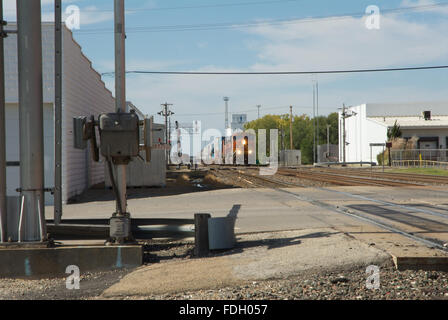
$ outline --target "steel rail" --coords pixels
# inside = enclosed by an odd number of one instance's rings
[[[320,173],[300,171],[287,169],[281,169],[277,171],[280,174],[286,174],[295,176],[300,177],[304,179],[311,180],[318,180],[324,182],[328,182],[339,185],[352,185],[356,184],[376,186],[421,186],[421,185],[413,183],[391,181],[383,180],[361,177],[357,177],[349,176],[345,174],[327,173]]]
[[[373,176],[381,178],[388,178],[407,181],[424,182],[446,182],[448,185],[448,177],[438,176],[434,175],[412,174],[399,173],[383,172],[385,173],[379,172],[366,172],[368,171],[363,172],[359,170],[355,169],[344,169],[344,174],[347,174],[351,176]],[[338,169],[324,169],[321,168],[317,169],[313,169],[313,171],[322,172],[328,172],[338,174]]]
[[[422,237],[420,237],[406,231],[384,223],[373,218],[364,216],[360,214],[355,213],[348,208],[343,206],[338,206],[326,203],[326,202],[310,198],[285,189],[278,189],[270,187],[274,191],[290,195],[298,199],[323,208],[369,223],[394,233],[399,234],[430,247],[437,248],[446,252],[448,252],[448,248],[446,247],[436,239],[429,239]],[[306,187],[308,188],[337,193],[364,200],[385,204],[405,209],[438,216],[444,218],[448,218],[448,216],[428,210],[426,210],[409,206],[405,206],[391,202],[371,198],[340,191],[319,187]],[[277,183],[276,179],[258,176],[257,179]],[[282,182],[282,184],[299,187],[305,187],[302,185],[286,182]],[[248,176],[255,177],[249,174],[246,174]]]

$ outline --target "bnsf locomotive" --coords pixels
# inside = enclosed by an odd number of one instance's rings
[[[202,160],[204,164],[236,165],[245,165],[256,164],[256,142],[255,134],[248,132],[237,132],[228,137],[219,137],[214,139],[214,140],[204,147],[202,155]]]

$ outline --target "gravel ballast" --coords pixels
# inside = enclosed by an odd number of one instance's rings
[[[122,299],[145,299],[168,300],[298,300],[426,300],[439,299],[448,300],[448,274],[444,272],[410,271],[398,271],[388,267],[380,270],[380,289],[366,289],[366,283],[367,275],[364,270],[357,270],[341,272],[314,272],[279,280],[255,281],[243,285],[210,290],[205,290],[175,294],[160,295],[154,296],[122,297]]]

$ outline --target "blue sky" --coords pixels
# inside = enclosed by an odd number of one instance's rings
[[[445,37],[448,26],[448,5],[429,7],[422,10],[387,11],[391,9],[433,5],[445,1],[425,0],[314,1],[308,0],[192,0],[188,1],[176,0],[127,0],[127,70],[173,71],[300,71],[431,65],[448,64],[448,42]],[[224,129],[223,96],[230,96],[230,111],[234,113],[248,110],[249,120],[257,118],[256,105],[262,105],[262,113],[286,113],[293,104],[295,114],[312,114],[312,79],[319,81],[321,115],[333,112],[344,103],[348,105],[375,102],[431,101],[448,100],[447,90],[448,70],[369,74],[298,76],[205,76],[129,75],[127,79],[127,95],[144,113],[155,114],[161,109],[160,104],[166,101],[174,104],[175,119],[184,122],[201,119],[205,128]],[[76,5],[81,9],[81,29],[74,31],[74,36],[100,73],[113,71],[113,0],[66,0],[63,6]],[[230,28],[207,30],[156,32],[152,28],[163,26],[205,25],[222,23],[235,24],[281,20],[300,19],[293,23],[272,23]],[[366,18],[355,14],[363,14],[369,5],[377,5],[382,12],[380,30],[370,30],[365,27]],[[52,16],[52,0],[43,0],[43,18],[49,21]],[[7,17],[13,17],[13,0],[6,0]],[[107,86],[113,91],[113,77],[104,77]]]

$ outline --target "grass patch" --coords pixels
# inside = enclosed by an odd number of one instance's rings
[[[448,176],[448,170],[436,168],[407,168],[403,169],[394,169],[387,172],[397,173],[401,173],[420,174],[431,175],[444,176]]]

